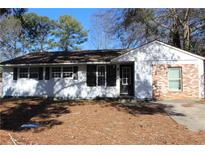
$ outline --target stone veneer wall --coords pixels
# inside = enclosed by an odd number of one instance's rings
[[[194,64],[185,64],[175,65],[159,64],[155,64],[157,65],[153,65],[152,69],[153,87],[153,98],[158,100],[167,99],[177,99],[194,98],[198,98],[199,96],[199,89],[198,70],[198,66]],[[182,69],[182,90],[180,91],[170,91],[168,87],[168,68],[170,67],[181,67]]]

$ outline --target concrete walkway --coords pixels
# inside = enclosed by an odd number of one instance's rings
[[[195,131],[201,131],[199,130],[205,131],[205,104],[201,104],[196,102],[197,101],[185,100],[174,100],[170,101],[161,101],[157,102],[168,106],[165,109],[170,116],[172,118],[179,124],[185,125],[188,129]]]

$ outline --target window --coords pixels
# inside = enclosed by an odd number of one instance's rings
[[[169,68],[168,71],[169,89],[173,91],[177,91],[182,90],[182,82],[181,84],[182,80],[182,75],[181,71],[182,72],[181,68]]]
[[[87,86],[116,86],[116,65],[87,65]]]
[[[19,73],[19,78],[28,78],[28,68],[20,68]]]
[[[122,70],[122,85],[129,85],[131,83],[130,78],[131,74],[131,70],[130,67],[123,67]]]
[[[52,70],[52,78],[61,78],[61,67],[53,67]]]
[[[69,67],[62,67],[62,70],[61,67],[53,67],[51,70],[52,79],[53,78],[62,78],[60,77],[67,78],[71,78],[75,80],[79,79],[78,78],[78,67],[76,66],[73,66]],[[49,67],[46,67],[45,70],[45,79],[48,80],[49,80],[49,71],[50,73],[49,69],[50,71]]]
[[[72,78],[73,76],[73,67],[63,67],[63,78]]]
[[[30,78],[34,79],[38,79],[39,77],[39,69],[37,68],[30,68]]]
[[[17,80],[18,76],[20,78],[27,78],[34,79],[43,80],[43,67],[29,67],[31,68],[27,67],[19,68],[19,69],[15,67],[14,69],[13,67],[13,80]]]
[[[97,77],[98,81],[98,84],[96,85],[101,86],[105,86],[105,66],[104,65],[100,65],[99,67],[98,65],[98,79]]]

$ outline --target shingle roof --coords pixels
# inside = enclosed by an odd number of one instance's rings
[[[109,62],[113,59],[132,50],[133,49],[105,49],[103,50],[91,50],[71,51],[67,51],[61,52],[63,51],[49,52],[35,52],[27,54],[26,55],[0,63],[0,65],[13,64],[49,64],[54,63],[52,64],[63,63],[76,63],[95,62]],[[204,60],[205,59],[204,56],[201,56],[194,54],[188,52],[172,46],[157,40],[155,40],[140,46],[142,47],[148,44],[155,42],[157,42],[167,46],[169,46],[176,49],[181,51],[186,52],[186,53]]]
[[[74,51],[70,52],[66,51],[62,52],[63,51],[53,52],[36,52],[30,53],[20,57],[6,61],[5,61],[1,63],[2,65],[9,64],[33,64],[46,63],[44,64],[51,63],[74,63],[93,62],[108,62],[112,59],[121,55],[131,50],[127,49],[109,49],[111,50],[105,49],[107,50],[90,50]]]

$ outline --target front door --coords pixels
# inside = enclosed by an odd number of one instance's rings
[[[134,93],[133,86],[134,88],[133,83],[133,65],[121,65],[120,68],[120,93],[122,95],[129,96],[133,96],[133,91]]]

